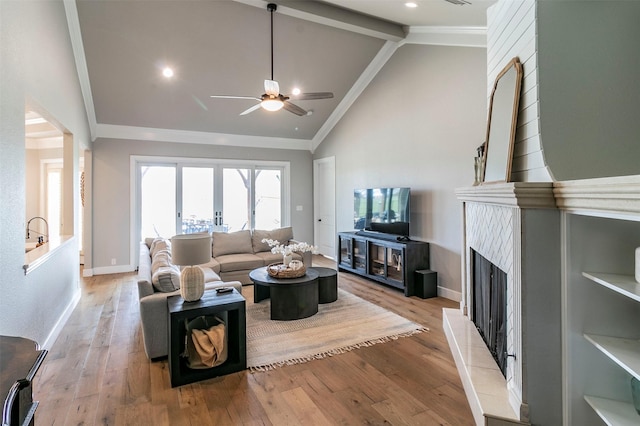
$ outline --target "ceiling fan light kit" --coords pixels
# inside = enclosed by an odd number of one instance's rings
[[[284,95],[279,93],[279,86],[278,82],[274,80],[273,75],[274,62],[273,57],[273,14],[277,9],[277,5],[273,3],[269,3],[266,9],[270,12],[271,30],[271,79],[264,82],[265,93],[259,97],[245,96],[211,95],[211,98],[228,99],[249,99],[261,101],[259,103],[240,113],[240,115],[246,115],[262,107],[266,111],[274,112],[283,109],[299,116],[304,116],[311,115],[311,113],[294,104],[289,102],[290,96]],[[316,92],[314,93],[300,93],[295,95],[297,100],[312,100],[333,98],[333,92]]]
[[[281,100],[277,99],[264,99],[266,100],[262,100],[260,106],[264,109],[272,112],[280,110],[284,105],[284,104]]]

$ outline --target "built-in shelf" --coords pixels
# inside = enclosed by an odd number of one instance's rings
[[[589,334],[584,334],[585,338],[609,358],[615,362],[633,376],[640,380],[640,341],[631,339]],[[640,424],[640,419],[637,420]]]
[[[583,272],[582,275],[587,278],[595,282],[616,292],[632,299],[640,303],[640,284],[636,282],[633,276],[629,275],[612,274],[604,273]]]
[[[592,396],[584,396],[584,398],[587,402],[607,425],[612,426],[637,426],[640,422],[640,416],[635,410],[632,404],[625,402]]]

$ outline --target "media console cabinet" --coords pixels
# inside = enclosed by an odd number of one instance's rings
[[[419,287],[421,278],[416,276],[416,271],[429,269],[429,243],[418,241],[397,241],[394,236],[381,235],[375,236],[361,235],[354,231],[338,233],[338,270],[351,272],[362,276],[402,290],[406,296],[420,295]]]

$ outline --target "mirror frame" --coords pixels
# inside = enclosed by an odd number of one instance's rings
[[[486,138],[486,145],[484,151],[484,167],[482,183],[509,182],[511,177],[511,169],[516,130],[523,73],[523,69],[518,57],[514,57],[501,71],[496,78],[490,100]],[[494,101],[497,94],[509,97],[513,92],[513,102],[501,111],[494,110]],[[502,126],[510,125],[507,140],[499,139],[491,135],[492,123],[497,129],[497,122]],[[514,68],[516,74],[515,87],[511,86],[500,85],[500,79]]]

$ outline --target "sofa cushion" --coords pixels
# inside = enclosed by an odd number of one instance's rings
[[[200,265],[201,268],[206,271],[206,269],[211,269],[213,272],[218,273],[220,272],[220,266],[219,262],[215,259],[211,257],[210,261],[204,264]]]
[[[212,232],[212,256],[216,258],[223,255],[242,253],[253,253],[251,242],[251,234],[249,230],[244,230],[230,233],[218,232]]]
[[[158,237],[160,238],[155,238],[151,244],[150,249],[150,253],[152,258],[153,258],[157,251],[165,249],[170,251],[171,249],[171,245],[170,240],[164,238]]]
[[[216,259],[220,264],[220,271],[223,272],[243,270],[249,270],[265,266],[263,259],[253,254],[247,253],[237,253],[235,254],[229,254],[216,257]]]
[[[278,264],[283,263],[283,255],[279,253],[275,254],[268,252],[260,252],[254,254],[259,257],[263,260],[264,266],[267,266],[274,263]],[[302,261],[303,260],[302,256],[298,253],[292,253],[292,260],[298,260]]]
[[[262,252],[266,252],[271,250],[271,248],[267,243],[263,243],[262,240],[266,238],[267,239],[277,240],[280,244],[286,244],[289,240],[293,239],[293,232],[292,227],[286,227],[272,230],[254,230],[252,237],[253,253]]]
[[[166,244],[166,241],[153,241],[152,246],[155,250],[151,257],[151,282],[155,290],[161,292],[172,292],[180,288],[180,272],[179,268],[171,263],[171,255],[169,250],[170,246]]]
[[[162,292],[172,292],[180,288],[180,272],[177,266],[173,265],[159,266],[152,274],[152,284],[157,291]]]
[[[152,272],[156,270],[161,266],[171,266],[171,254],[167,249],[157,250],[155,255],[152,256],[151,267]]]

